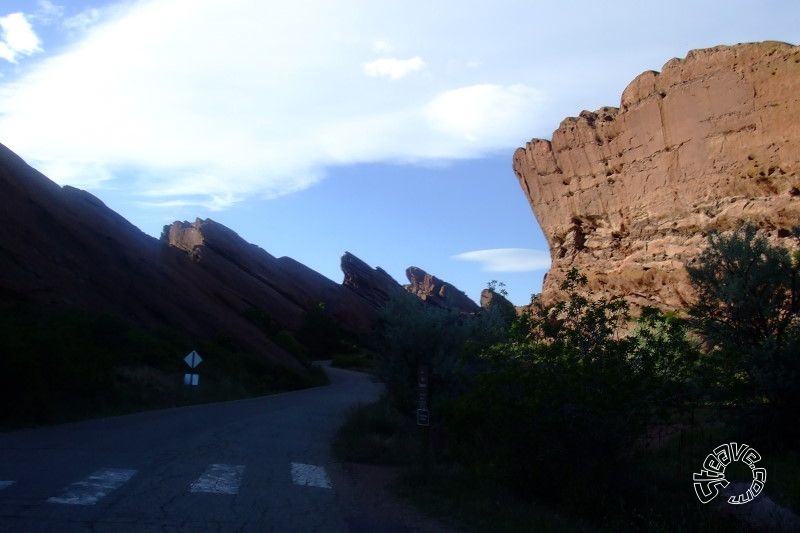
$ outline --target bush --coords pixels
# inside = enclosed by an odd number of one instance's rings
[[[529,313],[519,317],[509,329],[507,339],[483,351],[482,360],[489,362],[489,370],[475,377],[471,387],[463,394],[446,403],[444,414],[452,456],[481,476],[493,478],[517,491],[580,508],[582,513],[602,513],[610,498],[620,498],[619,479],[625,479],[632,491],[639,485],[636,454],[642,450],[645,431],[660,418],[669,420],[698,396],[698,385],[693,381],[698,359],[698,347],[688,339],[685,322],[676,317],[645,309],[631,336],[620,335],[620,327],[629,321],[627,305],[622,299],[589,299],[581,294],[587,278],[572,270],[561,287],[568,298],[549,307],[535,300]]]
[[[697,266],[686,266],[697,293],[697,301],[689,310],[696,326],[709,348],[711,365],[717,373],[710,385],[716,398],[745,407],[743,423],[753,438],[773,437],[771,441],[798,444],[800,433],[796,421],[800,415],[800,254],[770,243],[751,226],[745,225],[728,235],[711,232],[708,237],[708,247],[699,255]],[[800,231],[795,230],[795,236],[800,236]]]
[[[297,340],[305,346],[307,355],[312,359],[330,359],[334,353],[354,353],[358,348],[356,340],[353,336],[342,329],[339,325],[330,315],[325,303],[321,302],[311,308],[304,314],[303,323],[296,335]]]
[[[470,318],[450,310],[427,305],[412,294],[399,294],[391,299],[383,309],[379,329],[379,345],[377,362],[377,372],[386,385],[390,401],[407,414],[414,410],[418,370],[423,365],[432,370],[432,387],[442,390],[441,383],[449,381],[458,370],[463,347],[470,334]]]

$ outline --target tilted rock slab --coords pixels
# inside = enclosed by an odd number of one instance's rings
[[[706,243],[705,233],[712,228],[726,231],[748,220],[777,243],[787,237],[789,229],[800,224],[800,47],[784,43],[765,42],[690,51],[685,58],[668,60],[661,72],[647,71],[635,78],[622,93],[620,108],[608,107],[564,119],[549,141],[536,138],[515,152],[512,165],[549,244],[553,264],[544,281],[543,300],[553,300],[567,271],[575,266],[589,277],[589,291],[596,295],[623,296],[636,306],[650,305],[666,309],[684,309],[694,296],[683,264],[692,262]]]
[[[446,308],[465,313],[477,313],[481,308],[463,292],[451,284],[438,278],[415,266],[406,268],[406,273],[409,283],[404,288],[424,301],[439,308]]]

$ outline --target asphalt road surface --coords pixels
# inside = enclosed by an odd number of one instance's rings
[[[361,373],[329,369],[332,385],[253,399],[171,409],[0,434],[0,531],[38,532],[215,531],[400,531],[404,528],[366,518],[348,493],[344,473],[331,457],[329,444],[351,406],[376,399],[382,387]]]

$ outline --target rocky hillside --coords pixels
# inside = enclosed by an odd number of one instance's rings
[[[186,253],[192,262],[191,269],[202,272],[226,289],[217,296],[229,307],[243,314],[254,308],[275,323],[282,330],[297,331],[303,327],[304,317],[310,309],[323,304],[328,315],[345,330],[357,334],[368,333],[377,317],[379,303],[373,302],[368,291],[360,293],[345,285],[337,284],[313,270],[289,257],[276,258],[256,245],[247,242],[232,230],[210,219],[198,220],[193,223],[177,222],[164,228],[161,239],[163,243]],[[342,265],[345,270],[349,264],[343,258]],[[345,277],[351,274],[346,270]]]
[[[146,235],[89,193],[67,186],[62,188],[31,167],[4,146],[0,145],[0,196],[4,204],[0,214],[0,305],[10,313],[15,305],[33,306],[49,312],[77,310],[94,314],[111,314],[145,329],[170,328],[196,339],[223,339],[233,347],[302,373],[303,365],[286,350],[286,334],[319,345],[314,336],[327,335],[336,330],[356,338],[370,332],[379,317],[380,309],[392,295],[405,289],[382,269],[374,269],[348,252],[341,259],[344,283],[338,284],[293,259],[274,256],[238,236],[234,231],[209,219],[174,223],[165,227],[160,240]],[[447,297],[435,304],[444,305],[455,295],[454,306],[466,309],[472,302],[452,286],[429,276],[447,290]],[[322,321],[325,331],[315,332],[309,314]],[[425,299],[422,288],[414,293]]]
[[[620,107],[606,107],[564,119],[550,140],[534,139],[514,153],[513,168],[549,243],[553,264],[544,281],[543,298],[552,298],[569,268],[577,267],[588,276],[592,293],[626,296],[632,303],[670,309],[683,308],[693,297],[682,265],[693,260],[705,242],[704,233],[711,228],[727,230],[747,220],[776,240],[781,240],[792,226],[800,225],[800,47],[778,42],[763,42],[690,51],[685,58],[668,60],[660,72],[646,71],[634,79],[622,93]]]

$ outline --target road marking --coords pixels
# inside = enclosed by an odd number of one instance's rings
[[[0,481],[0,490],[6,489],[15,483],[15,481]]]
[[[49,498],[47,502],[74,505],[94,505],[110,492],[120,487],[136,474],[138,470],[126,469],[105,468],[94,472],[84,480],[76,482],[65,488],[62,495]]]
[[[243,465],[211,464],[199,478],[190,484],[190,493],[199,493],[238,494],[239,488],[245,466]]]
[[[331,482],[324,467],[320,466],[291,462],[291,470],[292,480],[294,484],[304,486],[310,486],[329,489],[332,488]]]

